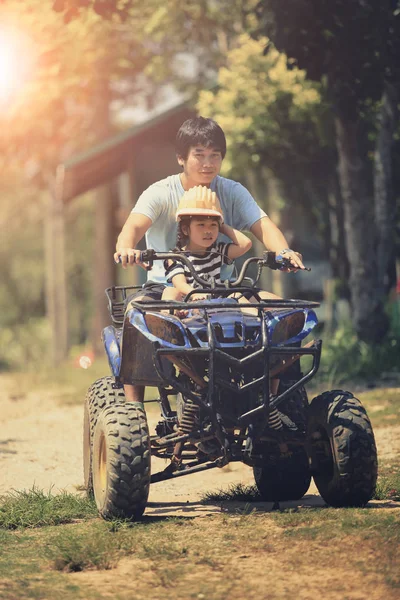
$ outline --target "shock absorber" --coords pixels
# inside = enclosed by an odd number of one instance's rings
[[[180,424],[180,428],[183,433],[190,434],[199,424],[199,419],[200,407],[196,404],[190,399],[186,399],[185,402],[183,413]]]
[[[279,411],[274,407],[270,409],[270,411],[268,419],[268,426],[272,429],[276,430],[280,430],[284,427],[283,426]]]

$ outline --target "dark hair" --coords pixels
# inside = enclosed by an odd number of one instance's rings
[[[173,250],[182,250],[183,246],[185,246],[188,239],[188,236],[184,234],[182,227],[182,225],[190,225],[191,216],[186,216],[188,217],[183,217],[178,223],[177,233],[176,244],[176,248]]]
[[[176,137],[176,155],[186,160],[188,156],[191,147],[198,145],[203,146],[207,148],[212,147],[220,151],[223,159],[225,157],[226,151],[226,140],[225,135],[221,127],[212,119],[200,116],[186,120],[181,126]]]

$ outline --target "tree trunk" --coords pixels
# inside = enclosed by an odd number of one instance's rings
[[[340,295],[350,301],[350,293],[348,281],[349,279],[349,264],[345,236],[344,220],[343,201],[341,194],[339,182],[336,175],[331,179],[332,183],[329,187],[328,197],[329,217],[331,228],[331,232],[332,243],[328,254],[333,273],[333,277],[340,280]]]
[[[388,321],[383,308],[383,297],[378,285],[378,277],[375,248],[376,232],[374,224],[372,199],[368,191],[364,169],[364,161],[358,145],[358,123],[338,113],[335,118],[336,139],[339,162],[338,167],[340,183],[344,206],[345,230],[348,255],[350,266],[350,279],[352,314],[355,329],[359,339],[369,342],[380,342],[388,329]]]
[[[60,166],[57,171],[55,182],[51,182],[49,202],[46,218],[45,245],[46,263],[46,312],[50,322],[52,339],[51,344],[51,362],[53,366],[57,366],[67,358],[69,349],[68,328],[68,305],[65,257],[65,216],[64,212],[65,208],[62,201],[60,191],[63,179],[63,170]]]
[[[395,233],[395,216],[396,208],[393,190],[392,167],[392,155],[393,137],[398,121],[398,95],[396,87],[386,82],[378,121],[379,127],[374,156],[374,194],[375,216],[377,232],[377,263],[379,292],[384,296],[387,291],[387,278],[390,264],[393,260]]]

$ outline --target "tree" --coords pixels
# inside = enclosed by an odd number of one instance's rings
[[[284,3],[279,0],[265,0],[258,2],[255,11],[259,26],[254,31],[255,36],[268,35],[280,51],[284,52],[306,71],[309,78],[316,81],[325,80],[334,112],[340,182],[344,203],[347,247],[351,267],[350,276],[353,317],[358,336],[363,340],[379,342],[387,330],[388,324],[384,311],[384,297],[380,283],[377,258],[378,233],[374,223],[374,207],[372,190],[368,183],[365,149],[362,145],[363,112],[368,104],[379,101],[383,94],[385,79],[398,81],[396,64],[399,60],[398,44],[399,28],[397,3],[372,0],[290,0]],[[393,230],[384,234],[393,236]]]
[[[77,19],[65,24],[61,15],[55,12],[38,0],[29,0],[23,3],[10,0],[0,10],[3,28],[28,40],[31,55],[30,70],[24,83],[2,107],[0,121],[2,128],[0,147],[3,157],[9,157],[11,163],[29,164],[29,172],[37,171],[36,183],[47,186],[47,178],[53,175],[58,164],[75,153],[90,147],[104,137],[115,131],[112,113],[104,123],[105,103],[108,111],[112,111],[111,102],[134,98],[143,88],[143,82],[140,78],[146,63],[152,54],[129,30],[128,26],[106,21],[93,12],[86,11]],[[14,50],[21,54],[26,50],[22,45]],[[102,116],[101,129],[99,133],[99,110]]]
[[[152,54],[131,34],[127,25],[106,21],[92,12],[87,11],[79,18],[66,23],[62,16],[37,0],[30,0],[24,3],[9,1],[0,9],[4,30],[9,32],[10,39],[24,40],[30,51],[30,73],[26,73],[26,79],[2,107],[0,122],[2,129],[0,148],[2,156],[11,165],[19,164],[30,177],[31,185],[50,191],[55,188],[55,175],[57,166],[72,155],[110,136],[116,129],[113,120],[113,102],[129,98],[143,88],[141,77],[146,59]],[[95,273],[93,280],[101,288],[94,296],[102,298],[105,286],[113,283],[115,265],[113,259],[115,236],[112,206],[113,198],[108,186],[98,191],[95,207],[97,219],[108,233],[97,245],[96,259],[92,262]],[[50,275],[63,273],[61,265],[55,263],[56,250],[62,249],[62,220],[59,215],[61,209],[52,202],[46,207],[49,223],[48,232],[57,221],[60,227],[56,234],[46,236],[51,245],[46,254],[49,264],[47,281],[51,279]],[[56,292],[64,299],[64,282],[54,280],[48,288],[47,309],[55,324],[62,321],[56,314],[57,303]],[[96,332],[94,339],[99,346],[99,330],[109,322],[105,301],[97,302],[95,310]],[[22,42],[15,50],[20,57],[27,55]],[[60,340],[55,340],[57,352],[61,345]],[[104,259],[99,260],[101,250]]]
[[[226,172],[246,180],[250,171],[262,175],[266,167],[283,185],[284,196],[292,209],[301,206],[316,229],[325,248],[326,256],[330,258],[335,276],[343,276],[343,238],[333,239],[330,226],[329,201],[334,204],[334,218],[340,223],[340,213],[341,199],[337,189],[336,172],[336,155],[334,146],[333,125],[328,105],[325,101],[323,86],[307,79],[306,73],[288,62],[287,57],[278,51],[264,38],[255,41],[243,33],[237,40],[236,47],[227,53],[226,66],[219,70],[216,89],[200,92],[198,106],[200,113],[212,116],[222,125],[228,140],[228,153],[223,165]],[[268,53],[263,53],[264,47],[268,47]]]

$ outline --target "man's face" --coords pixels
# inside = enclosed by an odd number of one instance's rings
[[[222,156],[220,151],[215,148],[207,148],[203,146],[195,146],[190,148],[188,155],[186,160],[178,156],[178,162],[183,168],[183,179],[184,187],[187,189],[196,185],[204,185],[209,186],[211,182],[220,172],[222,161]]]

